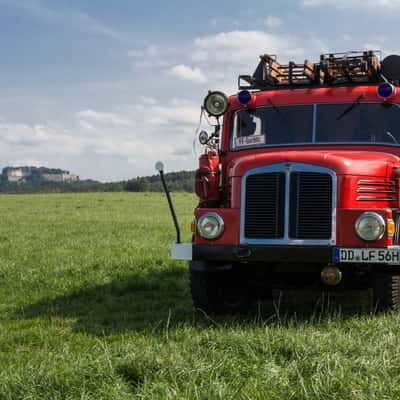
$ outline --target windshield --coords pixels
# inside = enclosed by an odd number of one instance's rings
[[[233,149],[285,144],[332,143],[377,143],[400,144],[400,108],[399,104],[371,103],[347,103],[345,104],[331,104],[264,107],[251,110],[241,110],[236,112],[233,117],[233,132],[231,144]]]

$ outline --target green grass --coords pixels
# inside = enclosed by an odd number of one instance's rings
[[[363,299],[337,298],[318,297],[305,301],[300,298],[272,307],[261,303],[245,316],[217,318],[194,312],[191,304],[186,264],[169,260],[168,249],[175,236],[165,198],[160,194],[86,194],[2,196],[0,202],[0,399],[231,399],[400,399],[400,318],[397,314],[375,315]],[[173,194],[186,239],[190,238],[189,225],[196,200],[192,195]],[[343,306],[350,303],[352,307],[343,311]]]

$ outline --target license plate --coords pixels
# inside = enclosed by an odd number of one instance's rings
[[[334,258],[335,262],[348,263],[373,263],[396,264],[400,264],[400,248],[392,248],[378,249],[366,248],[362,249],[358,248],[336,248],[334,254]]]

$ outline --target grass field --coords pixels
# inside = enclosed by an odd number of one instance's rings
[[[311,300],[298,299],[269,306],[261,303],[245,316],[214,318],[192,311],[186,264],[169,260],[168,249],[175,235],[164,197],[160,194],[99,194],[0,196],[0,399],[97,399],[369,399],[400,399],[400,317],[396,315],[374,315],[366,298],[331,298],[319,296]],[[188,194],[173,194],[186,240],[190,235],[188,228],[196,198]],[[351,309],[341,310],[350,301],[353,305]]]

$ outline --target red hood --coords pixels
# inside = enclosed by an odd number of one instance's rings
[[[392,175],[392,171],[394,166],[399,164],[399,158],[392,154],[381,152],[349,151],[350,150],[326,151],[319,150],[311,151],[287,151],[250,155],[236,158],[229,164],[229,176],[234,177],[242,177],[248,170],[262,166],[286,162],[310,164],[331,169],[339,175],[376,176],[386,177]]]

